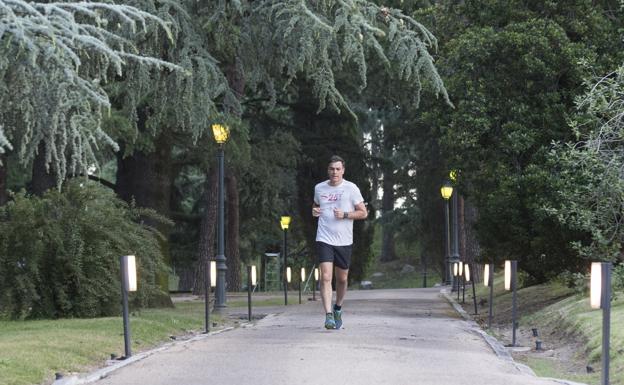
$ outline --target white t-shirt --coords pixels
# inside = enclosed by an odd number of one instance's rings
[[[343,179],[340,185],[332,186],[329,184],[329,180],[322,182],[316,185],[314,191],[314,203],[320,206],[321,212],[319,219],[317,231],[316,240],[334,246],[347,246],[353,244],[353,219],[341,219],[335,218],[333,209],[336,208],[340,209],[344,212],[350,212],[354,211],[356,205],[363,202],[364,200],[358,187],[353,183]]]

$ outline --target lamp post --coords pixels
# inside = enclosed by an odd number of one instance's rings
[[[256,286],[257,279],[256,266],[254,265],[247,266],[248,283],[247,281],[248,295],[248,320],[251,321],[252,319],[252,286]]]
[[[448,285],[452,284],[453,280],[451,276],[450,246],[450,237],[449,214],[449,200],[452,195],[453,188],[449,181],[445,181],[440,190],[442,196],[445,201],[445,284]]]
[[[291,216],[281,216],[280,220],[280,224],[284,234],[283,255],[283,270],[282,274],[284,293],[284,301],[285,307],[288,303],[287,298],[287,293],[288,283],[286,274],[287,272],[287,231],[289,227],[291,220]]]
[[[227,269],[226,264],[226,258],[224,252],[224,162],[224,145],[227,141],[229,136],[229,127],[219,124],[213,124],[212,129],[215,140],[218,144],[217,161],[218,159],[218,227],[217,248],[216,263],[217,273],[215,301],[215,310],[219,311],[226,307],[226,301],[225,278]]]
[[[316,286],[319,276],[319,272],[318,268],[315,267],[313,277],[314,277],[313,284],[313,301],[316,301],[315,293],[316,291]]]
[[[216,261],[207,261],[206,265],[205,290],[205,333],[209,333],[210,329],[210,319],[209,298],[210,288],[216,286]]]
[[[452,204],[453,218],[452,222],[453,230],[453,242],[452,261],[460,261],[459,249],[459,245],[458,241],[459,239],[458,216],[458,193],[455,188],[452,195]],[[457,171],[453,170],[448,174],[452,183],[455,183],[457,179]],[[459,289],[459,283],[458,285],[458,291]]]
[[[122,302],[123,324],[124,332],[125,360],[131,356],[131,333],[129,320],[128,293],[131,291],[136,291],[137,289],[136,260],[134,255],[120,256],[121,289],[122,293]]]
[[[593,262],[591,266],[591,282],[590,303],[592,308],[597,309],[603,309],[602,345],[602,362],[601,385],[609,385],[610,342],[610,311],[611,289],[611,262]]]
[[[516,320],[517,298],[516,291],[517,293],[517,261],[513,260],[505,260],[505,290],[512,290],[512,342],[511,346],[516,346],[516,334],[517,324]]]
[[[453,265],[453,273],[454,281],[457,282],[457,300],[459,303],[459,291],[460,293],[459,286],[459,282],[460,266],[459,262],[453,262],[452,267]]]
[[[299,304],[303,303],[302,302],[302,285],[305,280],[305,269],[306,268],[302,267],[300,273],[299,292]]]
[[[494,268],[493,264],[485,264],[484,273],[484,284],[487,288],[489,285],[489,306],[488,325],[488,329],[492,329],[491,328],[493,313],[493,280]]]

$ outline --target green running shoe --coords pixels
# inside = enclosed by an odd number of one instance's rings
[[[327,313],[326,316],[325,324],[324,325],[326,329],[335,329],[336,327],[336,323],[334,319],[334,317],[332,313]]]
[[[335,323],[335,329],[340,329],[342,325],[342,320],[341,316],[342,312],[341,310],[335,310],[334,308],[333,312],[333,316]]]

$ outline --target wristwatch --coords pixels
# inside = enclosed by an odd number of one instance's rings
[[[348,212],[344,212],[343,215],[343,219],[348,219]]]

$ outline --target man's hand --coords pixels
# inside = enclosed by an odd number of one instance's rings
[[[312,211],[313,218],[314,217],[319,217],[321,214],[321,208],[317,206],[313,206]]]
[[[334,208],[334,217],[337,219],[345,219],[343,210],[342,210],[338,208]]]

